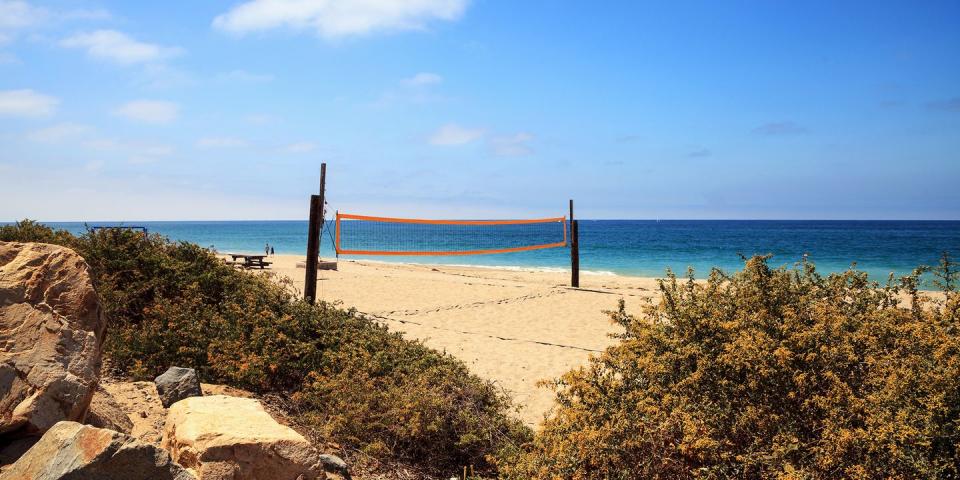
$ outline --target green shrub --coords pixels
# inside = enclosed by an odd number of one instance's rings
[[[947,257],[935,271],[947,292],[934,302],[917,293],[918,273],[883,285],[872,284],[864,273],[854,271],[821,277],[809,263],[794,269],[770,270],[764,257],[748,259],[744,270],[729,277],[715,270],[705,282],[683,281],[672,275],[660,283],[661,301],[646,306],[639,318],[626,314],[623,303],[610,317],[626,330],[619,343],[556,382],[558,407],[541,432],[517,454],[504,459],[501,471],[508,478],[624,479],[631,478],[958,478],[960,471],[960,295],[954,291],[957,277]]]
[[[74,248],[89,264],[110,321],[104,351],[112,368],[138,379],[151,379],[172,365],[196,368],[204,381],[222,383],[263,393],[279,393],[290,399],[303,420],[333,441],[369,452],[381,460],[395,460],[410,463],[436,474],[458,471],[462,465],[473,465],[490,474],[493,468],[488,459],[529,439],[530,431],[509,415],[509,399],[491,383],[469,373],[461,361],[409,340],[354,312],[323,303],[313,306],[295,298],[289,285],[281,285],[266,276],[235,270],[207,250],[191,243],[171,243],[163,237],[125,230],[89,231],[80,238],[27,221],[0,228],[0,240],[54,242]]]

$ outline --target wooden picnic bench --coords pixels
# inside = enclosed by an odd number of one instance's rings
[[[245,268],[257,268],[264,269],[273,263],[271,262],[265,261],[266,255],[231,254],[228,255],[234,260],[228,263]]]

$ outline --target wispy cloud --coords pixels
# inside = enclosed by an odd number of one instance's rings
[[[0,91],[0,116],[35,117],[40,117],[52,115],[55,111],[59,101],[56,97],[39,93],[31,89],[21,89],[17,90],[12,90]]]
[[[779,122],[772,122],[760,125],[752,131],[757,134],[770,136],[791,135],[806,133],[809,132],[807,128],[791,121],[783,121]]]
[[[30,132],[25,136],[29,141],[39,143],[58,143],[67,140],[75,139],[93,130],[91,126],[75,123],[65,122]]]
[[[35,7],[24,1],[11,0],[0,0],[0,29],[9,30],[20,29],[38,25],[48,20],[51,16],[50,10],[40,7]]]
[[[523,156],[532,154],[533,150],[529,143],[535,138],[532,134],[525,132],[520,132],[512,135],[492,137],[489,142],[490,147],[494,154],[500,156]]]
[[[459,125],[450,123],[442,126],[430,136],[428,140],[430,144],[440,146],[454,146],[468,144],[481,138],[485,133],[484,129],[463,127]]]
[[[252,0],[240,4],[213,19],[213,27],[218,30],[235,34],[239,34],[283,28],[300,31],[313,30],[322,37],[333,38],[394,31],[424,30],[431,21],[453,21],[459,19],[467,9],[467,0],[374,1],[309,0]]]
[[[686,157],[697,158],[708,157],[712,155],[711,151],[707,149],[700,149],[689,152]]]
[[[120,64],[127,65],[162,61],[177,56],[183,52],[179,47],[168,47],[139,41],[122,32],[114,30],[98,30],[92,32],[76,34],[61,41],[60,45],[66,48],[76,48],[86,50],[87,54],[92,57]]]
[[[159,124],[167,124],[172,122],[179,116],[179,106],[175,103],[166,101],[152,100],[136,100],[125,103],[113,110],[113,114],[133,120],[146,123]]]
[[[407,78],[401,79],[399,88],[392,88],[382,93],[379,99],[371,104],[376,107],[385,107],[398,104],[420,104],[446,100],[447,98],[436,93],[437,87],[444,81],[443,77],[435,73],[427,72],[421,72]]]
[[[927,107],[934,110],[954,112],[960,112],[960,97],[956,97],[947,99],[930,102],[927,105]]]
[[[443,82],[443,77],[437,74],[428,72],[420,72],[413,76],[402,80],[402,84],[412,87],[420,87],[436,85]]]
[[[243,139],[234,137],[206,137],[199,139],[196,143],[197,147],[206,149],[223,148],[236,148],[248,146],[250,143]]]
[[[297,142],[285,146],[280,149],[282,153],[289,153],[293,154],[306,153],[311,152],[317,149],[317,145],[311,142]]]
[[[99,138],[86,141],[82,143],[83,147],[100,152],[110,152],[126,156],[128,163],[137,165],[158,162],[161,158],[169,156],[175,153],[175,148],[171,145],[146,141],[131,141],[108,138]]]
[[[84,166],[85,171],[94,172],[101,170],[105,164],[104,160],[98,159],[92,160],[87,162]]]

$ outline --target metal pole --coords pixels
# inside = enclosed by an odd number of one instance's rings
[[[321,235],[324,216],[324,205],[325,179],[326,163],[321,163],[320,195],[311,195],[307,248],[306,268],[304,294],[305,300],[311,304],[316,302],[317,275]]]

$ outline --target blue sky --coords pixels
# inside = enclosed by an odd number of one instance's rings
[[[575,198],[582,218],[960,219],[960,2],[611,2],[455,0],[357,0],[192,2],[0,1],[0,220],[304,219],[309,195],[317,189],[320,161],[328,162],[330,207],[353,213],[427,217],[495,218],[563,215],[567,198]]]

